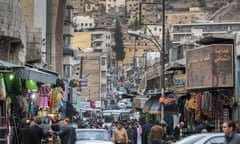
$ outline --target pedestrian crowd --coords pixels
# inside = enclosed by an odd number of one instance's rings
[[[102,121],[87,120],[87,123],[79,118],[76,122],[76,128],[85,129],[85,128],[98,129],[105,129],[109,132],[109,136],[111,137],[114,144],[173,144],[174,141],[180,140],[186,136],[184,133],[184,127],[186,127],[185,123],[181,121],[176,127],[171,130],[169,129],[168,125],[165,121],[155,122],[151,121],[141,124],[137,119],[130,119],[123,121],[113,121],[110,126],[104,125]],[[76,136],[75,132],[75,128],[70,124],[71,122],[69,118],[67,118],[53,122],[52,124],[49,124],[48,118],[43,120],[37,116],[31,120],[26,118],[21,120],[21,125],[18,136],[19,138],[19,144],[39,144],[48,143],[49,138],[59,138],[59,144],[71,144],[75,143]],[[240,122],[226,121],[222,125],[222,131],[225,135],[225,140],[224,144],[240,144],[240,135],[236,134],[240,132]],[[204,133],[213,131],[213,127],[210,126],[207,120],[203,120],[196,128],[198,133]]]
[[[20,127],[18,136],[19,140],[19,144],[41,144],[45,143],[48,144],[49,142],[49,138],[55,139],[55,141],[58,136],[59,138],[59,142],[57,143],[64,144],[71,144],[75,143],[75,130],[70,124],[70,120],[71,119],[67,118],[57,121],[51,125],[49,124],[47,118],[42,124],[42,119],[39,117],[37,116],[32,119],[33,120],[27,119],[25,118],[21,120],[21,127]],[[54,143],[53,140],[52,143]]]

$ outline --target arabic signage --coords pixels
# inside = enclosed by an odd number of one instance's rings
[[[177,74],[179,75],[175,75],[174,78],[174,94],[177,96],[181,96],[183,94],[187,93],[186,84],[186,75],[184,74]]]
[[[207,88],[228,87],[233,87],[233,46],[230,44],[213,44],[215,45],[211,45],[197,49],[186,51],[186,62],[187,84],[187,89],[196,89]]]

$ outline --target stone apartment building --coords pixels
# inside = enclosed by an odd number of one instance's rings
[[[185,44],[186,45],[192,43],[197,40],[201,38],[206,36],[210,36],[216,34],[225,34],[240,30],[240,22],[216,22],[218,23],[211,22],[205,22],[207,23],[202,23],[182,24],[174,24],[173,27],[173,48],[170,50],[174,57],[170,58],[171,60],[184,58],[184,51],[185,51],[187,47],[185,47],[185,50],[181,45],[181,44]]]
[[[87,79],[88,83],[88,85],[87,86],[82,88],[81,95],[81,101],[88,101],[92,100],[93,101],[101,101],[106,96],[107,92],[107,53],[97,52],[92,51],[94,52],[89,52],[79,53],[78,57],[77,55],[77,60],[82,64],[80,65],[76,65],[76,67],[73,71],[73,75],[77,75],[79,78],[79,75],[81,75],[80,77],[83,79]]]
[[[0,21],[1,19],[0,28],[0,54],[1,60],[7,61],[13,63],[21,65],[25,64],[26,49],[27,43],[27,32],[26,23],[21,5],[17,0],[10,1],[6,0],[2,0],[0,3]]]
[[[55,71],[62,75],[63,71],[63,50],[64,46],[63,37],[64,16],[65,16],[66,3],[63,1],[58,1],[44,0],[40,1],[34,0],[21,0],[20,2],[23,7],[24,11],[24,15],[27,22],[27,26],[30,28],[35,27],[42,29],[41,30],[40,36],[41,38],[39,42],[41,46],[37,48],[33,48],[29,51],[35,51],[35,53],[41,58],[37,61],[38,60],[30,60],[31,64],[36,64],[40,66],[40,67],[44,67],[50,70]]]

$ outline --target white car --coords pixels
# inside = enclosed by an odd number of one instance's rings
[[[113,143],[110,138],[110,136],[107,130],[103,129],[76,129],[76,140],[75,144],[113,144]]]
[[[224,133],[200,133],[198,134],[194,134],[190,136],[186,137],[181,140],[176,142],[175,144],[224,144]]]

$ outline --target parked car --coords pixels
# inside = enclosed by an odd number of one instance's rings
[[[176,142],[175,144],[224,144],[224,133],[198,133],[200,134],[196,134],[186,137],[181,140]]]
[[[76,129],[76,140],[75,144],[113,144],[113,143],[110,138],[110,136],[107,130],[103,129]]]

